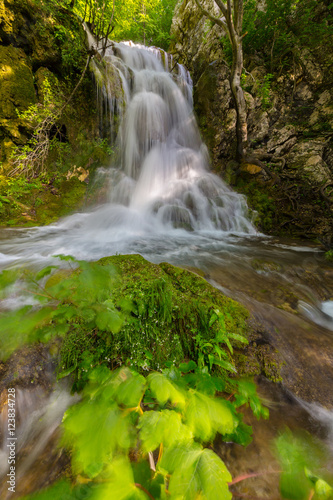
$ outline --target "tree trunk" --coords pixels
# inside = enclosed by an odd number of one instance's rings
[[[241,86],[241,78],[243,67],[242,39],[239,35],[235,34],[232,44],[233,59],[230,79],[231,89],[235,102],[237,117],[236,126],[237,148],[237,155],[236,153],[237,160],[241,160],[246,153],[247,143],[247,119],[246,104],[243,90]]]
[[[205,15],[213,22],[221,26],[228,36],[232,47],[233,58],[231,72],[230,83],[231,89],[235,102],[237,116],[236,127],[237,149],[236,158],[240,160],[245,157],[247,146],[247,127],[246,104],[243,90],[241,86],[241,78],[243,67],[243,60],[242,39],[244,35],[242,35],[243,13],[243,0],[226,0],[226,4],[221,0],[214,0],[220,11],[223,17],[219,18],[214,15],[202,6],[201,0],[194,0],[196,4],[202,12]]]

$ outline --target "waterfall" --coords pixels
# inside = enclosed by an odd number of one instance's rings
[[[171,56],[160,49],[130,43],[110,43],[103,58],[95,57],[90,63],[97,90],[97,97],[100,108],[100,125],[107,134],[115,151],[111,166],[99,170],[98,186],[103,182],[107,198],[104,204],[70,216],[50,226],[21,230],[6,230],[6,239],[2,242],[0,233],[0,268],[15,264],[22,260],[34,262],[41,266],[49,262],[52,255],[67,254],[90,260],[117,253],[139,253],[149,259],[156,261],[181,257],[181,263],[200,249],[204,253],[209,249],[228,247],[235,251],[234,241],[259,235],[249,219],[245,198],[232,190],[217,176],[209,172],[209,157],[207,149],[201,138],[193,111],[191,76],[183,66],[174,62]],[[88,43],[98,49],[92,36],[88,32]]]
[[[255,230],[248,218],[245,198],[234,192],[218,177],[208,171],[209,156],[207,149],[201,138],[193,112],[192,95],[192,81],[188,72],[181,64],[174,65],[171,57],[162,50],[135,44],[131,42],[111,43],[102,61],[93,61],[92,66],[100,100],[101,114],[107,110],[110,120],[111,137],[113,135],[115,114],[120,122],[116,141],[117,157],[109,173],[109,203],[98,215],[98,225],[105,224],[105,228],[120,227],[137,231],[138,227],[154,231],[180,229],[191,231],[220,231],[237,233],[254,234]],[[89,222],[96,226],[96,220],[93,216]]]

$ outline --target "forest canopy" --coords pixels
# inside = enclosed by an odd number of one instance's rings
[[[147,45],[155,45],[167,50],[170,40],[170,30],[173,13],[177,0],[60,0],[52,0],[47,2],[49,9],[59,9],[59,7],[70,9],[81,18],[92,26],[94,32],[99,36],[111,36],[114,41],[131,40],[137,43],[143,43]],[[36,0],[45,6],[46,0]]]

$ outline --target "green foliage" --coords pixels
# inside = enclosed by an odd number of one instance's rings
[[[54,336],[62,336],[80,327],[92,331],[99,328],[102,336],[106,332],[118,332],[121,327],[123,320],[122,314],[116,310],[110,296],[114,273],[112,265],[104,269],[94,263],[89,263],[72,259],[78,270],[65,273],[61,271],[51,277],[45,282],[45,278],[54,271],[57,266],[49,266],[36,274],[29,271],[21,271],[19,278],[19,286],[24,288],[26,295],[39,302],[40,307],[26,306],[14,311],[1,314],[1,323],[0,348],[1,358],[5,360],[16,349],[21,345],[38,341],[47,342]],[[8,289],[11,283],[8,277],[7,271],[0,281],[0,286]]]
[[[264,76],[263,82],[259,88],[259,95],[261,98],[262,109],[266,110],[270,108],[272,105],[270,99],[270,95],[271,81],[273,77],[274,76],[270,73],[269,73]]]
[[[115,28],[112,36],[118,41],[130,39],[135,42],[144,43],[147,45],[155,45],[167,50],[170,40],[170,31],[173,13],[177,0],[127,0],[124,2],[116,1],[115,10]]]
[[[5,359],[22,343],[38,341],[47,342],[54,334],[63,337],[59,377],[73,373],[75,377],[73,389],[77,390],[84,386],[89,368],[101,364],[114,367],[125,363],[143,372],[179,363],[191,358],[197,361],[200,369],[208,368],[227,380],[229,372],[236,372],[231,355],[235,346],[241,348],[247,341],[245,337],[247,312],[238,304],[222,295],[198,276],[166,264],[158,266],[149,263],[139,256],[115,257],[102,259],[98,263],[72,262],[79,269],[66,271],[53,266],[45,268],[36,275],[32,272],[21,272],[19,286],[24,289],[24,294],[31,297],[40,304],[41,309],[28,306],[13,312],[2,312],[2,322],[4,326],[0,335],[1,356]],[[8,277],[5,271],[1,287],[7,287]],[[121,277],[116,279],[112,271],[115,265]],[[5,341],[8,335],[11,342]]]
[[[216,396],[215,392],[210,395],[195,389],[195,381],[203,372],[192,363],[182,365],[182,369],[175,368],[163,370],[162,373],[153,372],[146,378],[127,368],[110,371],[104,366],[90,370],[88,383],[83,390],[81,402],[70,408],[64,416],[62,444],[71,450],[72,472],[90,482],[90,489],[87,498],[97,499],[112,498],[151,498],[164,500],[168,498],[190,500],[198,497],[209,500],[217,498],[231,499],[228,484],[232,478],[223,462],[212,450],[204,447],[205,443],[212,442],[217,434],[230,440],[231,435],[237,436],[237,428],[242,426],[241,419],[233,403]],[[59,483],[54,487],[35,498],[51,498],[55,488],[62,488],[67,493],[68,483]],[[207,377],[213,379],[208,373],[204,372]],[[75,495],[75,487],[70,494]]]
[[[292,434],[290,430],[286,430],[284,434],[280,435],[277,439],[275,443],[277,454],[283,471],[280,478],[280,489],[282,497],[291,500],[306,500],[311,497],[314,500],[325,500],[333,498],[333,489],[327,481],[333,484],[333,478],[328,476],[324,466],[328,458],[328,450],[324,449],[323,444],[307,434],[298,435]]]
[[[131,314],[135,321],[144,318],[145,328],[157,318],[164,333],[169,324],[179,321],[180,302],[184,305],[184,291],[189,288],[194,296],[206,289],[207,298],[203,303],[209,309],[206,316],[201,312],[195,320],[210,337],[214,332],[215,347],[226,345],[231,355],[234,342],[244,343],[245,339],[230,328],[245,321],[242,308],[238,310],[244,320],[233,319],[231,313],[235,308],[234,303],[224,298],[223,309],[212,308],[211,301],[216,291],[207,292],[207,283],[192,274],[165,264],[158,266],[146,263],[139,255],[105,259],[90,263],[61,255],[60,259],[67,267],[61,269],[53,264],[36,272],[17,270],[3,272],[0,276],[0,288],[4,297],[17,286],[22,293],[30,294],[38,304],[13,311],[1,311],[0,355],[4,360],[18,347],[25,343],[47,342],[55,336],[64,338],[59,377],[65,377],[76,371],[75,390],[82,390],[82,400],[67,411],[64,418],[62,444],[71,451],[72,473],[89,483],[84,497],[94,499],[123,498],[186,499],[190,500],[200,495],[203,499],[232,498],[228,488],[231,477],[224,464],[212,449],[206,449],[205,444],[213,442],[218,433],[224,439],[246,445],[251,441],[252,429],[242,423],[242,415],[236,410],[243,405],[250,405],[257,417],[268,416],[257,395],[254,384],[249,381],[227,380],[228,365],[222,372],[211,373],[200,352],[212,346],[199,346],[198,364],[192,360],[179,366],[165,360],[163,370],[150,372],[147,377],[127,367],[110,370],[110,359],[105,356],[109,345],[126,331],[126,324]],[[58,495],[74,499],[79,489],[62,481],[48,490],[31,498],[54,498]],[[122,280],[114,273],[114,262],[122,273]],[[187,329],[192,319],[181,316]],[[124,336],[130,350],[132,340]],[[153,355],[147,351],[147,357],[152,363]],[[227,400],[217,394],[230,394]],[[138,263],[141,269],[142,275],[138,274]],[[157,342],[153,336],[151,347]],[[147,269],[153,275],[147,277]]]
[[[56,126],[60,111],[63,107],[65,102],[65,97],[55,77],[52,83],[46,76],[42,84],[42,91],[43,103],[34,104],[26,110],[22,112],[17,111],[18,116],[24,125],[31,133],[31,137],[25,145],[18,147],[13,151],[11,159],[14,166],[11,175],[19,174],[27,176],[35,176],[44,171],[46,162],[51,146],[58,141],[57,133],[51,138],[51,128]]]
[[[247,181],[240,178],[237,182],[237,189],[242,193],[246,195],[250,207],[254,212],[254,220],[259,229],[268,234],[273,227],[273,223],[276,210],[275,204],[273,198],[262,189],[258,188],[258,183],[254,181]]]
[[[277,68],[290,67],[292,63],[292,57],[295,47],[306,47],[312,50],[321,50],[322,45],[332,47],[332,27],[326,18],[320,14],[317,0],[285,0],[281,1],[267,0],[264,9],[258,9],[258,2],[254,0],[246,0],[244,4],[244,14],[243,31],[247,33],[243,41],[243,48],[245,53],[252,54],[258,51],[264,55],[266,64],[270,72]]]
[[[333,262],[333,250],[330,250],[326,252],[325,255],[326,260],[330,261],[328,262]]]

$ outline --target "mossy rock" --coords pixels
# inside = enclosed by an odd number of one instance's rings
[[[1,89],[0,98],[0,129],[7,140],[11,138],[22,143],[25,139],[21,129],[21,124],[16,111],[23,111],[36,102],[36,98],[33,75],[26,55],[22,50],[11,46],[0,46],[0,85]],[[3,152],[8,150],[2,143]]]
[[[97,263],[102,266],[113,265],[119,274],[113,286],[112,299],[117,309],[124,313],[125,321],[119,333],[90,332],[86,330],[84,325],[77,325],[64,341],[62,349],[62,369],[69,369],[71,364],[78,365],[84,352],[89,351],[99,358],[95,362],[103,362],[107,359],[112,367],[125,363],[139,370],[160,369],[168,364],[177,364],[190,359],[198,360],[200,354],[196,337],[209,341],[214,338],[220,325],[217,323],[209,324],[216,308],[222,313],[226,330],[246,337],[249,312],[241,305],[223,295],[199,276],[189,271],[164,263],[159,265],[148,262],[141,255],[127,255],[103,258]],[[234,346],[241,347],[242,343],[234,341]]]

